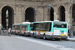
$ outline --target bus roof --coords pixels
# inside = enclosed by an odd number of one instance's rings
[[[57,22],[66,23],[68,22],[60,21],[39,21],[37,22],[31,22],[34,23],[43,23],[46,22],[44,23],[49,22]]]
[[[22,24],[31,24],[31,22],[22,22]]]
[[[16,25],[21,25],[19,24],[13,24]]]
[[[31,22],[34,23],[38,23],[49,22],[53,22],[51,21],[38,21],[36,22]]]

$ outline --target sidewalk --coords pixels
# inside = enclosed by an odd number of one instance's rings
[[[75,41],[75,37],[70,38],[72,37],[68,37],[68,40],[73,41]]]
[[[8,31],[6,30],[1,30],[0,35],[5,35],[3,36],[8,35]]]

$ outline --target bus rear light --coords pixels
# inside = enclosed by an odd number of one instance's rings
[[[68,36],[68,32],[67,34],[65,31],[64,36]]]
[[[53,35],[53,32],[50,34]]]
[[[68,33],[65,34],[68,36]]]

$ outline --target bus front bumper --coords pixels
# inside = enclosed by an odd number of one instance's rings
[[[49,36],[51,35],[46,35],[46,38],[50,38],[59,39],[67,39],[67,36],[63,36],[57,35]]]

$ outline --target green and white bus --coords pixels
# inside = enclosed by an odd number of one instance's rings
[[[32,23],[28,22],[23,22],[20,24],[15,24],[14,23],[13,28],[11,32],[16,33],[14,34],[25,35],[30,35],[31,28],[30,25]],[[13,30],[14,30],[14,31],[13,32]]]
[[[34,37],[42,37],[44,39],[48,39],[46,38],[53,39],[67,39],[68,35],[68,26],[67,22],[53,21],[43,21],[39,22],[32,22],[33,25],[32,26],[31,31],[32,29],[31,34],[33,34]]]
[[[21,27],[20,31],[21,29],[21,34],[24,35],[30,35],[31,28],[30,25],[32,23],[28,22],[22,22]]]
[[[20,24],[14,24],[11,31],[15,34],[19,34],[20,32]]]

